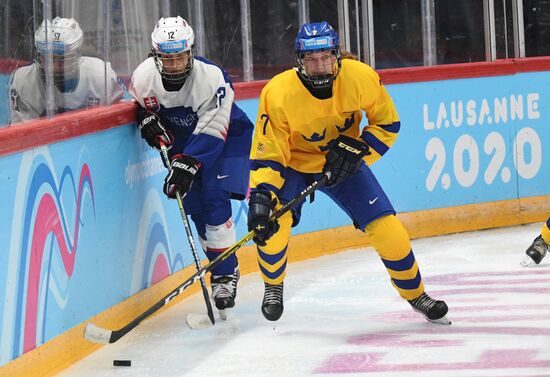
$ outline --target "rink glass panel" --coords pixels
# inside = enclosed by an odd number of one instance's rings
[[[230,74],[232,81],[243,81],[243,68],[242,63],[243,49],[240,6],[240,2],[229,0],[203,0],[204,22],[204,55],[216,63],[222,65]]]
[[[543,56],[550,55],[550,1],[546,0],[523,0],[524,8],[523,7],[524,15],[525,39],[526,56]]]
[[[476,62],[485,60],[484,21],[483,2],[476,0],[454,0],[449,1],[436,1],[435,6],[437,58],[438,64]]]
[[[399,0],[379,0],[374,2],[374,34],[375,56],[376,67],[381,68],[393,68],[409,66],[418,66],[423,64],[421,7],[420,0],[416,0],[403,2]]]
[[[329,22],[338,33],[342,34],[342,32],[340,29],[339,18],[339,6],[341,2],[337,1],[307,1],[308,6],[309,18],[312,22],[316,22],[325,21]],[[340,37],[341,43],[345,40],[344,36],[342,35]]]
[[[295,62],[294,42],[298,29],[298,6],[297,2],[268,2],[261,0],[250,0],[251,14],[255,15],[251,19],[252,50],[254,67],[254,80],[268,79],[281,72],[294,66]]]
[[[234,82],[267,79],[295,64],[293,49],[295,35],[302,22],[327,20],[339,33],[343,47],[378,69],[417,66],[425,64],[439,64],[473,62],[492,59],[487,47],[489,25],[494,25],[496,51],[494,56],[498,59],[549,55],[550,0],[493,0],[494,12],[485,12],[483,1],[469,0],[464,1],[414,0],[405,2],[394,0],[313,1],[267,2],[258,0],[222,1],[207,0],[185,1],[166,0],[155,2],[137,0],[129,3],[119,0],[96,2],[23,0],[19,1],[7,0],[0,4],[0,26],[2,33],[0,40],[0,127],[9,124],[8,106],[10,99],[8,89],[9,75],[18,68],[32,63],[36,55],[33,34],[45,16],[75,17],[85,34],[82,55],[109,61],[121,81],[127,86],[133,71],[150,53],[150,34],[160,16],[180,15],[189,21],[196,33],[196,52],[223,66],[229,73]],[[435,18],[433,29],[426,28],[427,20],[422,17],[422,7],[432,10]],[[53,117],[64,109],[52,103],[45,116]],[[53,88],[50,76],[44,91],[48,100]],[[431,52],[423,47],[428,37],[436,45]],[[522,24],[513,15],[520,13]],[[517,3],[521,12],[513,10]],[[52,72],[46,72],[46,79]]]
[[[497,59],[505,59],[514,57],[514,49],[515,45],[514,38],[513,9],[512,0],[499,0],[494,2],[495,10],[495,19],[496,47]]]
[[[96,4],[88,3],[36,1],[7,2],[2,9],[3,25],[7,29],[1,43],[0,70],[1,79],[0,116],[0,125],[17,124],[43,117],[52,118],[61,113],[103,105],[110,105],[112,101],[113,83],[108,77],[115,77],[104,61],[116,61],[123,68],[127,68],[128,54],[124,55],[124,63],[117,54],[111,55],[111,51],[119,52],[116,48],[116,39],[111,39],[111,24],[116,22],[117,10],[116,5],[106,10]],[[44,19],[52,20],[56,17],[73,18],[78,22],[83,34],[82,47],[73,51],[61,59],[57,58],[63,55],[55,45],[50,32],[45,35],[44,45],[48,46],[39,55],[35,46],[35,33]],[[77,89],[57,90],[67,82],[69,77],[78,83]],[[72,66],[78,67],[76,76],[69,75]],[[115,86],[121,91],[124,86],[121,82]],[[17,85],[10,89],[10,84],[13,80]],[[92,89],[85,90],[79,89],[85,86]],[[22,116],[14,116],[18,111]],[[84,73],[89,79],[83,79]],[[10,111],[10,106],[16,111]],[[112,41],[115,47],[111,48]]]

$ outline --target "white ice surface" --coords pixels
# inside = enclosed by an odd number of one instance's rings
[[[196,294],[163,313],[143,323],[115,344],[108,345],[63,372],[60,376],[144,376],[167,377],[185,376],[294,377],[310,375],[329,376],[379,376],[383,377],[440,376],[495,377],[550,376],[550,256],[534,268],[522,268],[519,264],[526,248],[540,231],[541,224],[530,225],[413,240],[413,249],[426,284],[426,291],[433,297],[445,300],[450,308],[448,316],[453,322],[450,327],[428,323],[402,300],[391,285],[386,270],[373,249],[354,250],[289,265],[285,282],[285,312],[277,323],[265,321],[260,310],[264,286],[258,273],[243,276],[240,282],[236,308],[228,312],[228,320],[208,329],[195,331],[185,325],[185,315],[191,312],[206,313],[201,293]],[[112,367],[113,359],[131,359],[132,367]]]

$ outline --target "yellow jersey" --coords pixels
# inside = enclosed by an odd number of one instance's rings
[[[329,143],[341,134],[356,138],[360,137],[370,146],[371,154],[365,157],[365,162],[370,165],[378,159],[393,145],[400,127],[398,115],[392,100],[382,83],[377,73],[369,66],[356,60],[343,59],[341,69],[333,84],[333,96],[326,99],[318,99],[311,94],[298,77],[296,70],[290,69],[272,78],[261,92],[259,108],[251,150],[251,189],[265,189],[277,193],[284,183],[285,172],[287,167],[302,173],[320,173],[325,163],[325,157]],[[361,131],[359,127],[364,112],[369,123]]]

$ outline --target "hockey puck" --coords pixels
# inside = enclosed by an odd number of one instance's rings
[[[113,366],[123,366],[127,367],[131,366],[131,360],[113,360]]]

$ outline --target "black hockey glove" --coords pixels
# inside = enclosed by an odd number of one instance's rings
[[[279,223],[276,221],[268,221],[271,213],[275,207],[277,201],[273,199],[269,191],[259,191],[251,193],[249,201],[248,223],[248,230],[256,232],[253,241],[260,246],[265,246],[267,240],[273,236],[279,229]]]
[[[153,113],[145,113],[142,120],[138,124],[142,139],[145,139],[148,144],[155,149],[160,150],[160,145],[159,140],[162,140],[169,150],[174,140],[173,136],[170,130],[163,126],[158,115]]]
[[[369,147],[364,141],[352,138],[341,134],[333,143],[333,144],[326,156],[326,161],[323,169],[323,173],[328,171],[331,173],[326,185],[328,187],[338,184],[348,177],[354,174],[359,169],[363,156],[370,154]]]
[[[194,178],[201,166],[200,162],[191,156],[187,155],[179,154],[172,158],[170,166],[170,170],[165,180],[163,188],[164,193],[170,198],[176,198],[176,191],[179,191],[183,198],[188,193],[192,185]]]

